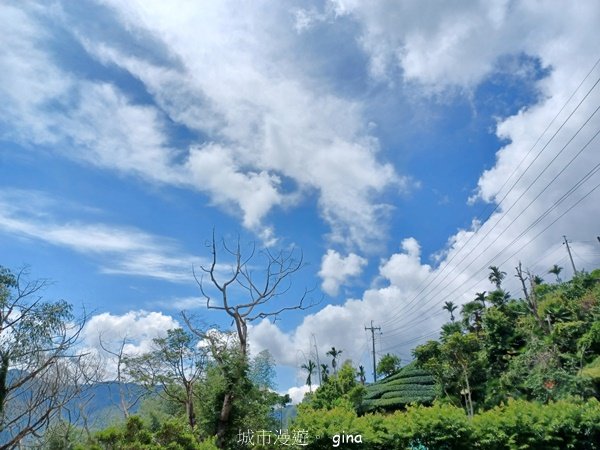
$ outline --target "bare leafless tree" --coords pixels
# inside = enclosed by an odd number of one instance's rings
[[[229,246],[223,238],[219,247],[213,230],[212,240],[208,243],[211,253],[210,265],[201,267],[200,277],[194,270],[194,276],[202,294],[206,300],[206,308],[225,312],[234,321],[242,362],[247,364],[248,344],[248,324],[258,319],[275,317],[286,311],[307,309],[314,305],[313,301],[307,302],[310,291],[306,288],[293,304],[275,304],[275,301],[290,293],[292,285],[292,276],[304,267],[303,254],[295,250],[274,252],[268,249],[263,249],[257,252],[254,243],[246,255],[242,254],[239,236],[234,246]],[[224,447],[224,439],[228,430],[235,399],[235,390],[233,385],[224,396],[217,429],[217,445]],[[183,316],[187,326],[202,338],[206,335],[195,327],[184,311]],[[225,265],[219,260],[228,258],[234,261],[226,271],[221,268]]]
[[[108,354],[115,364],[115,374],[112,380],[117,386],[119,398],[119,407],[125,419],[129,418],[129,411],[137,405],[146,393],[135,386],[132,390],[133,386],[129,378],[125,369],[125,358],[126,360],[125,348],[129,341],[126,335],[118,342],[118,346],[114,349],[105,341],[100,333],[99,338],[99,344],[102,350]]]

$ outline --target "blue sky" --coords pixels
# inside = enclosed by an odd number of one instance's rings
[[[572,242],[577,266],[592,270],[600,261],[596,164],[600,162],[595,137],[600,121],[594,112],[599,103],[597,52],[599,7],[591,2],[566,6],[560,2],[456,1],[444,3],[329,1],[238,2],[208,3],[117,2],[6,2],[0,8],[3,37],[0,63],[0,264],[15,269],[29,264],[32,277],[54,280],[46,295],[67,300],[93,313],[84,337],[95,347],[98,333],[120,339],[125,333],[132,339],[131,352],[146,350],[152,337],[181,322],[179,310],[191,310],[207,323],[230,326],[218,312],[205,310],[191,272],[210,256],[205,244],[214,229],[217,236],[276,249],[301,249],[306,265],[295,277],[285,301],[293,302],[307,286],[322,302],[310,311],[285,313],[277,322],[253,322],[250,332],[252,351],[268,348],[277,359],[280,389],[303,390],[299,365],[316,355],[310,336],[315,335],[322,360],[328,347],[343,348],[345,357],[370,368],[368,336],[363,328],[372,320],[383,329],[377,341],[378,353],[394,352],[406,362],[414,345],[432,336],[446,318],[440,306],[448,299],[462,304],[477,291],[491,289],[486,279],[487,265],[496,264],[509,273],[508,289],[518,296],[512,275],[518,261],[542,276],[555,263],[572,273],[561,238],[565,233]]]

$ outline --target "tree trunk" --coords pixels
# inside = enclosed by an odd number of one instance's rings
[[[7,377],[9,366],[9,358],[7,354],[2,354],[0,357],[0,417],[4,411],[4,405],[8,389],[6,384],[7,382]]]
[[[240,380],[238,378],[233,380],[229,380],[229,388],[224,397],[218,424],[217,431],[217,446],[220,448],[225,448],[225,437],[230,427],[231,415],[233,409],[235,396],[234,393],[235,387]],[[242,360],[242,364],[245,365],[247,358],[247,325],[243,317],[236,310],[233,314],[237,330]],[[243,376],[244,372],[242,371],[239,376]]]
[[[528,272],[527,274],[529,278],[531,291],[530,296],[531,301],[530,302],[530,307],[533,315],[536,319],[541,330],[542,330],[549,334],[549,330],[540,315],[539,316],[537,297],[534,280],[532,274]]]
[[[186,386],[186,413],[188,418],[188,422],[192,431],[195,427],[196,423],[195,417],[195,413],[193,401],[193,387],[191,383]]]
[[[217,429],[217,439],[216,443],[218,447],[222,449],[225,448],[225,437],[230,425],[230,418],[233,407],[234,396],[232,392],[229,392],[225,394],[222,407]]]
[[[466,370],[465,369],[464,373],[466,384],[467,392],[468,410],[469,418],[471,418],[472,419],[474,414],[472,400],[471,392],[468,374]]]

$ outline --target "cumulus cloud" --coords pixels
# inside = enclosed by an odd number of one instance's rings
[[[226,206],[234,201],[243,213],[243,224],[250,229],[259,229],[261,222],[270,209],[276,205],[282,203],[282,196],[278,191],[277,187],[280,183],[279,178],[265,171],[244,173],[239,170],[230,149],[214,144],[199,148],[195,148],[191,150],[187,163],[187,167],[195,184],[212,193],[213,202]]]
[[[322,257],[321,268],[318,274],[323,280],[321,287],[323,291],[332,296],[338,295],[340,286],[344,284],[351,277],[355,277],[360,275],[364,267],[368,263],[367,259],[350,252],[345,258],[335,250],[329,249],[326,254]]]
[[[297,387],[295,386],[288,389],[286,393],[291,397],[292,404],[296,405],[301,403],[306,393],[310,391],[309,386],[307,385]],[[313,386],[313,390],[317,387]]]
[[[409,291],[415,288],[425,280],[431,273],[431,267],[421,263],[421,249],[419,244],[415,238],[408,238],[403,240],[401,246],[403,253],[398,253],[393,255],[380,266],[380,274],[391,282],[392,285],[400,287]]]
[[[597,20],[600,6],[592,3],[555,6],[555,2],[453,2],[428,7],[407,2],[364,2],[335,0],[326,21],[313,11],[296,15],[296,31],[301,33],[318,21],[333,26],[340,15],[351,17],[361,28],[360,42],[369,58],[373,79],[416,86],[415,95],[455,88],[472,90],[496,70],[501,58],[508,55],[519,61],[536,60],[549,71],[534,84],[541,94],[539,102],[512,116],[498,120],[496,134],[505,144],[498,150],[496,163],[480,177],[475,198],[498,205],[491,215],[450,236],[446,248],[439,252],[436,267],[423,262],[418,242],[411,238],[403,239],[400,251],[387,257],[379,266],[379,282],[360,297],[329,306],[306,316],[297,328],[285,331],[266,320],[253,325],[249,332],[252,348],[268,348],[279,363],[297,367],[294,348],[311,355],[311,335],[317,335],[320,355],[333,346],[343,349],[343,356],[368,366],[370,343],[364,329],[372,320],[384,333],[377,337],[378,352],[394,352],[407,362],[415,345],[434,335],[447,318],[441,307],[448,299],[458,304],[471,300],[475,292],[491,289],[487,276],[488,265],[498,265],[510,275],[520,260],[537,274],[544,274],[552,263],[561,260],[561,235],[568,234],[577,249],[593,264],[600,262],[591,247],[600,208],[593,178],[583,179],[598,163],[597,154],[584,145],[592,140],[599,120],[593,115],[600,96],[592,87],[598,76],[598,67],[567,103],[597,58]],[[331,225],[333,241],[364,244],[364,236],[385,213],[385,206],[372,200],[399,178],[394,169],[377,161],[378,143],[363,128],[360,103],[325,95],[311,95],[309,79],[272,79],[260,63],[248,65],[241,79],[231,68],[210,72],[208,78],[195,78],[197,92],[210,96],[215,112],[234,128],[210,123],[232,142],[244,142],[238,147],[225,146],[230,157],[261,173],[259,169],[293,178],[301,185],[318,190],[322,214]],[[211,66],[210,54],[187,45],[185,27],[191,27],[183,13],[163,16],[150,9],[148,13],[135,12],[135,17],[162,36],[195,74]],[[228,48],[232,64],[258,52],[260,34],[237,49]],[[218,26],[221,10],[217,7],[205,16],[214,22],[205,29],[216,36],[223,32]],[[513,276],[507,278],[505,287],[516,297],[520,289]],[[217,79],[227,80],[228,94],[210,84]],[[339,264],[352,266],[348,257],[337,256]],[[258,53],[263,56],[273,49],[267,44]],[[335,254],[328,252],[323,261],[335,261]],[[114,63],[125,66],[124,58],[114,57]],[[133,24],[131,9],[122,13]],[[340,287],[334,279],[324,289]],[[247,159],[259,154],[260,165]],[[242,9],[250,18],[263,17]],[[194,26],[203,21],[190,15]],[[240,97],[241,85],[248,93]],[[292,67],[288,61],[280,70]]]
[[[388,260],[383,261],[380,267],[380,277],[386,280],[385,286],[368,289],[360,299],[350,299],[339,305],[328,305],[319,311],[307,315],[299,326],[286,334],[276,325],[266,320],[249,327],[249,333],[251,348],[261,350],[267,347],[278,363],[295,367],[299,367],[295,352],[300,350],[308,357],[316,361],[315,348],[309,345],[312,334],[316,334],[321,362],[327,363],[326,352],[332,347],[343,350],[343,360],[350,359],[357,365],[369,361],[370,335],[365,333],[365,326],[369,326],[372,319],[376,326],[382,323],[390,324],[394,323],[393,312],[406,307],[416,292],[419,285],[431,271],[430,267],[421,265],[419,244],[414,238],[408,238],[402,242],[402,252],[391,256]],[[400,353],[405,361],[410,359],[410,347],[404,346],[389,351]],[[417,331],[433,332],[438,321],[432,320]],[[390,332],[391,326],[385,331]]]
[[[545,65],[552,65],[556,57],[569,56],[579,64],[587,59],[583,55],[593,54],[594,40],[588,38],[594,33],[596,19],[599,14],[598,5],[591,3],[585,5],[573,4],[566,6],[550,0],[534,4],[524,1],[511,2],[504,0],[466,2],[459,0],[446,2],[442,4],[405,2],[391,2],[384,0],[366,3],[358,1],[330,0],[332,14],[339,16],[345,15],[353,17],[362,28],[360,41],[371,62],[371,72],[376,78],[392,80],[400,75],[408,81],[415,81],[434,89],[444,88],[450,86],[473,87],[495,70],[498,58],[508,54],[525,54],[541,58]]]
[[[105,349],[117,354],[123,345],[123,354],[129,356],[138,355],[150,351],[152,347],[154,338],[166,336],[167,330],[180,327],[179,323],[171,317],[158,312],[141,311],[130,311],[122,315],[117,315],[109,313],[103,313],[92,316],[86,324],[81,334],[82,344],[87,350],[103,359],[105,375],[109,379],[116,371],[117,358],[104,350]]]

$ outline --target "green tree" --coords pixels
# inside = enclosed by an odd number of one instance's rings
[[[486,291],[482,291],[484,292],[480,292],[476,293],[476,297],[475,297],[474,301],[479,302],[480,302],[484,310],[486,309]]]
[[[142,355],[125,358],[125,364],[128,372],[133,379],[147,387],[151,392],[155,392],[158,387],[158,394],[166,397],[184,407],[189,427],[194,430],[196,424],[195,399],[195,387],[206,369],[207,349],[199,348],[193,335],[180,328],[167,330],[167,337],[153,338],[153,350]]]
[[[376,370],[379,375],[386,377],[393,374],[399,369],[401,361],[398,356],[387,353],[382,357],[377,365]]]
[[[461,313],[463,317],[463,326],[468,330],[477,334],[479,334],[481,330],[482,325],[481,325],[483,313],[484,312],[483,307],[480,302],[476,301],[472,301],[467,303],[462,306]]]
[[[548,269],[548,273],[553,274],[556,276],[556,281],[557,283],[561,283],[561,280],[559,276],[563,268],[555,264],[554,264],[552,268],[549,271]]]
[[[489,294],[487,298],[490,303],[495,306],[503,308],[507,304],[510,299],[510,294],[502,289],[497,289]]]
[[[63,301],[53,302],[43,301],[42,293],[47,284],[44,280],[28,281],[26,271],[21,271],[15,274],[0,265],[0,435],[2,440],[1,449],[14,448],[27,437],[41,434],[51,421],[59,416],[61,410],[66,410],[72,399],[84,395],[84,380],[89,374],[83,356],[77,349],[80,333],[85,323],[74,316],[71,305]]]
[[[454,312],[457,308],[457,306],[451,301],[446,301],[442,309],[448,311],[450,314],[451,321],[453,322],[455,321]]]
[[[267,352],[259,353],[247,363],[240,353],[235,333],[225,333],[212,330],[206,333],[206,342],[210,351],[210,356],[206,376],[198,386],[196,396],[202,400],[198,405],[198,431],[201,437],[214,436],[218,433],[223,400],[229,392],[242,401],[237,402],[230,417],[230,428],[221,438],[221,448],[238,449],[237,439],[239,430],[276,430],[278,420],[275,412],[281,405],[282,397],[271,390],[275,386],[273,360]]]
[[[365,385],[366,381],[366,373],[365,369],[363,365],[360,365],[358,371],[358,376],[361,384],[364,385]]]
[[[419,365],[432,374],[445,394],[450,398],[463,398],[466,410],[471,418],[474,413],[474,396],[475,386],[474,379],[483,372],[483,362],[481,356],[481,345],[478,338],[472,333],[464,334],[457,332],[446,337],[444,342],[430,341],[416,348],[413,352]]]
[[[462,387],[461,394],[465,396],[469,417],[473,417],[474,413],[473,402],[473,387],[471,381],[473,374],[479,369],[476,354],[480,348],[478,341],[472,334],[464,334],[455,333],[448,338],[442,347],[442,352],[446,354],[450,361],[457,365],[460,375],[460,384],[464,383]]]
[[[334,347],[333,347],[325,354],[332,357],[332,367],[334,371],[334,374],[337,374],[337,358],[342,352],[342,350],[338,350]]]
[[[501,271],[497,266],[489,266],[490,272],[488,278],[491,283],[495,285],[497,290],[500,290],[502,282],[506,276],[506,272]]]
[[[329,377],[329,368],[327,364],[321,364],[321,374],[322,382],[324,383],[328,381]]]
[[[534,285],[540,285],[544,283],[544,279],[541,277],[537,275],[534,275],[532,279]]]
[[[318,387],[308,402],[313,408],[320,409],[322,408],[329,409],[343,402],[349,402],[357,407],[360,403],[364,392],[364,386],[356,382],[356,371],[349,360],[344,362],[338,373],[330,376],[327,382]]]
[[[314,373],[314,371],[316,367],[315,363],[311,360],[308,360],[308,362],[304,364],[301,365],[301,368],[307,371],[307,376],[306,383],[309,387],[309,390],[312,394],[312,377]]]

